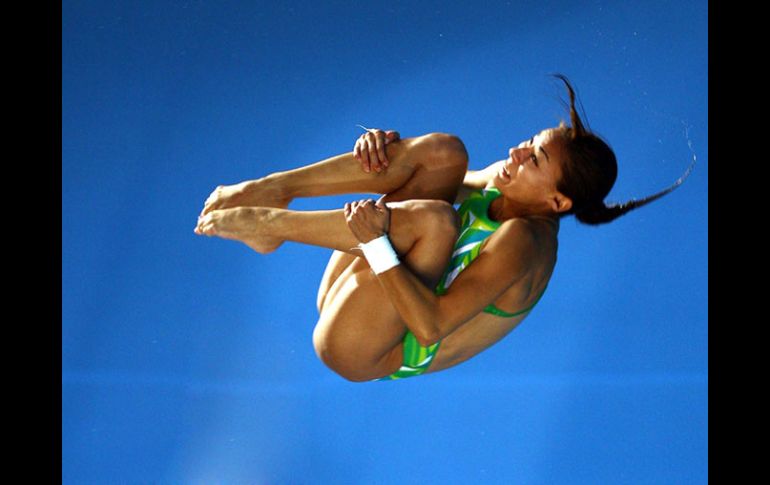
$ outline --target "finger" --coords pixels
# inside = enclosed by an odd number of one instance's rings
[[[387,207],[384,201],[384,200],[387,195],[388,194],[384,194],[380,197],[379,197],[375,203],[375,206],[382,209],[387,209]]]
[[[375,200],[368,199],[364,201],[362,208],[365,214],[368,216],[374,215],[377,211],[375,204]]]
[[[376,140],[376,136],[371,132],[367,134],[367,141],[368,157],[371,163],[372,168],[377,172],[381,172],[381,166],[379,158],[377,153]]]
[[[396,141],[400,139],[400,135],[397,131],[391,130],[389,130],[385,132],[386,140],[386,144],[392,142]]]
[[[368,173],[371,171],[371,167],[367,157],[366,159],[362,154],[364,153],[363,148],[364,144],[363,140],[359,139],[356,143],[354,150],[354,157],[359,161],[364,172]]]
[[[389,163],[386,156],[385,149],[385,137],[383,132],[379,132],[375,139],[376,141],[376,148],[379,160],[384,168],[388,168],[387,167]]]
[[[372,168],[371,163],[369,156],[368,143],[365,137],[359,141],[361,141],[360,150],[359,149],[360,155],[360,159],[364,168],[365,172],[370,173]]]
[[[354,145],[353,152],[353,154],[356,159],[360,159],[360,147],[359,149],[360,142],[358,139]]]

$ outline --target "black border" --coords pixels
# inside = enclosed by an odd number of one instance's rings
[[[50,167],[47,171],[48,192],[51,196],[50,224],[51,232],[46,249],[48,256],[47,261],[51,278],[49,285],[51,297],[50,370],[51,381],[50,386],[52,409],[49,416],[50,434],[49,446],[51,465],[49,475],[51,483],[62,483],[62,386],[61,382],[62,366],[62,307],[61,303],[62,287],[61,283],[62,253],[62,212],[61,208],[62,194],[62,56],[62,2],[51,3],[48,10],[47,67],[45,78],[49,80],[46,100],[49,105],[50,118],[49,125],[51,144],[47,153]]]

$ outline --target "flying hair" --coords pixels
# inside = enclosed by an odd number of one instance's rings
[[[613,151],[605,141],[591,131],[583,121],[577,111],[575,91],[566,76],[557,73],[552,75],[565,84],[569,97],[570,126],[560,125],[566,144],[565,149],[568,156],[562,168],[563,175],[558,187],[560,191],[570,198],[573,203],[572,209],[562,215],[574,214],[578,221],[585,224],[596,225],[607,223],[631,211],[656,200],[671,192],[683,183],[691,173],[696,161],[694,153],[692,161],[683,175],[670,186],[661,191],[641,199],[633,199],[626,202],[605,204],[604,200],[614,184],[617,174],[617,162]],[[584,113],[582,102],[579,106]]]

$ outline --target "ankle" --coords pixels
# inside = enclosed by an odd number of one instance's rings
[[[266,195],[279,201],[287,205],[296,195],[288,183],[288,178],[284,172],[277,172],[255,180],[251,182],[249,190]]]

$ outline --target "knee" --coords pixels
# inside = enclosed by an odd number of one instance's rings
[[[467,171],[468,155],[465,145],[458,136],[446,133],[441,133],[438,132],[425,135],[425,143],[427,147],[434,156],[434,158],[446,164]]]
[[[413,222],[422,230],[437,236],[445,236],[454,240],[459,230],[460,222],[458,214],[450,203],[442,200],[416,200],[408,202],[411,204],[410,208],[413,214]]]

